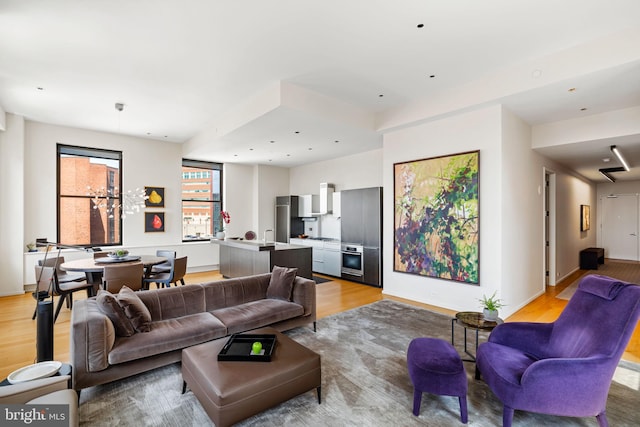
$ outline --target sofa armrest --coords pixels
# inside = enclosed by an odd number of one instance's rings
[[[303,306],[304,310],[304,316],[310,316],[314,322],[316,319],[316,283],[312,280],[298,276],[296,276],[293,286],[292,295],[292,301]]]
[[[72,378],[74,385],[83,378],[86,373],[100,371],[109,367],[108,356],[115,343],[115,329],[110,319],[100,311],[94,298],[75,301],[72,312],[70,336],[70,355],[73,372]]]
[[[25,404],[33,399],[58,391],[68,389],[68,383],[71,378],[69,375],[63,375],[46,378],[0,387],[0,403],[5,404]]]

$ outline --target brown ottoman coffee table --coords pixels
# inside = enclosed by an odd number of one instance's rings
[[[222,427],[231,425],[315,388],[317,392],[318,402],[321,403],[321,363],[319,355],[272,328],[262,328],[246,332],[248,334],[275,334],[277,342],[270,362],[238,361],[218,361],[217,356],[228,340],[224,338],[184,349],[182,353],[182,373],[184,385],[189,387],[217,427]]]

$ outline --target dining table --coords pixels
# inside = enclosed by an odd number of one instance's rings
[[[166,262],[168,258],[154,255],[131,255],[126,257],[120,258],[103,257],[101,258],[86,258],[68,261],[61,264],[60,268],[65,271],[84,272],[87,278],[87,282],[96,285],[101,286],[105,265],[123,264],[137,262],[142,262],[144,269],[144,277],[149,278],[153,266]]]

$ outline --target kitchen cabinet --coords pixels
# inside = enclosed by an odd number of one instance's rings
[[[322,245],[322,241],[314,241],[314,243],[312,246],[312,267],[313,271],[319,273],[324,274],[324,250]]]
[[[341,218],[341,241],[344,243],[349,243],[362,244],[364,230],[363,217],[363,209],[362,204],[363,194],[361,190],[343,190],[341,193],[341,209],[342,213]]]
[[[376,187],[363,189],[345,190],[341,191],[341,242],[362,246],[364,250],[363,259],[363,269],[364,275],[362,279],[363,283],[375,286],[382,286],[381,272],[382,216],[382,188]],[[352,280],[352,276],[344,277]]]
[[[319,195],[301,195],[298,200],[299,204],[298,217],[311,217],[314,213],[318,213],[320,208],[319,199]]]
[[[333,206],[332,215],[337,218],[341,217],[341,192],[335,192],[332,194],[332,198]]]
[[[380,251],[378,248],[364,247],[363,250],[363,265],[364,263],[363,272],[363,282],[368,284],[379,287],[380,285],[381,259],[380,255]]]
[[[324,274],[339,277],[341,276],[341,246],[340,241],[325,241],[324,244],[323,260]]]

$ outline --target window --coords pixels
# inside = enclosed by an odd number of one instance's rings
[[[224,227],[220,214],[222,207],[222,164],[182,159],[182,217],[183,241],[189,241],[208,240]]]
[[[117,208],[111,212],[106,208],[109,200],[120,199],[120,184],[122,180],[122,152],[57,144],[57,170],[58,174],[57,185],[57,241],[63,244],[86,246],[120,245],[122,241],[120,212]]]

